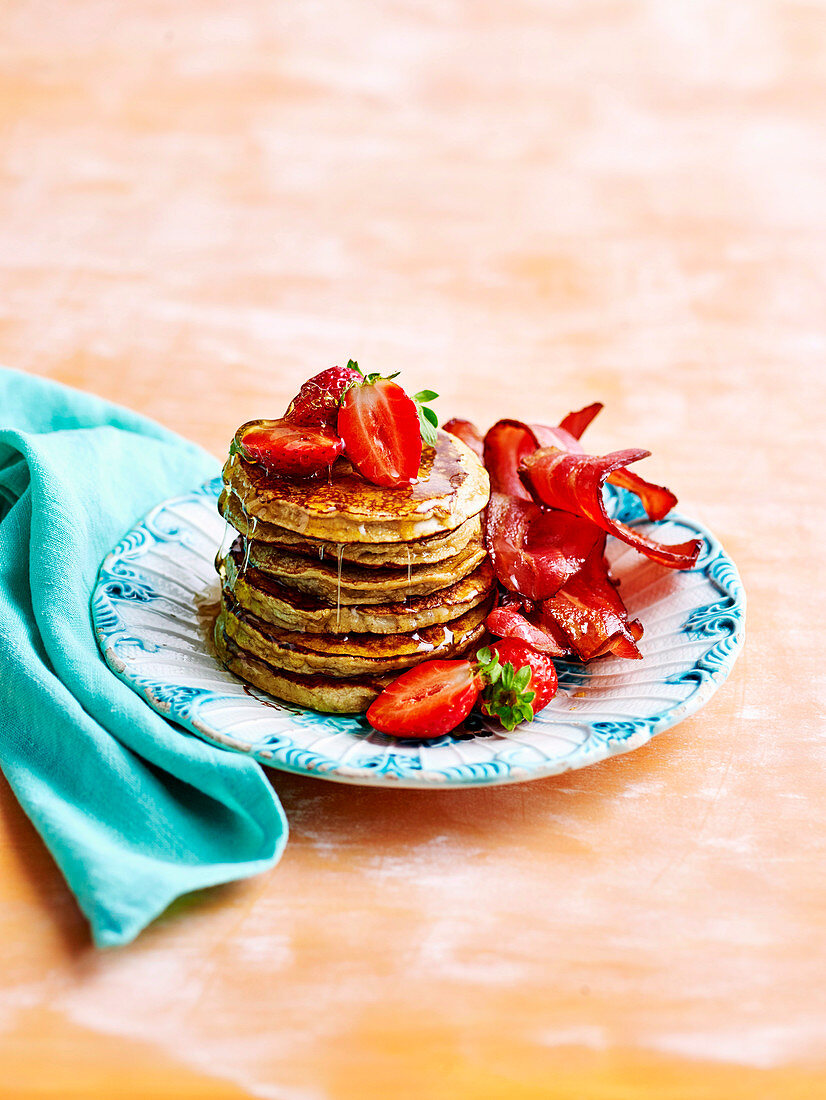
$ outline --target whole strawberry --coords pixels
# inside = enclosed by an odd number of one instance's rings
[[[394,737],[428,739],[439,737],[457,727],[469,714],[475,703],[481,698],[483,712],[499,720],[506,730],[511,731],[522,722],[531,722],[536,713],[548,704],[557,692],[557,676],[555,666],[550,658],[518,639],[503,639],[476,652],[476,663],[468,659],[426,661],[403,673],[378,695],[366,712],[367,721],[377,730]]]
[[[335,429],[341,397],[355,381],[363,382],[363,377],[351,359],[345,367],[336,366],[325,370],[314,376],[303,384],[298,394],[290,403],[283,418],[299,426],[325,427]]]

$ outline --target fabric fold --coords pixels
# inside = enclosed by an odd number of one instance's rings
[[[46,843],[89,921],[96,945],[126,944],[182,893],[262,872],[279,860],[288,829],[281,805],[256,761],[215,747],[163,719],[109,670],[98,651],[88,605],[100,562],[116,542],[158,501],[193,487],[218,471],[218,463],[201,449],[139,415],[48,380],[0,368],[0,765],[19,801]]]

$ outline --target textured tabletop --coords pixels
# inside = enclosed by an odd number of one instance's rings
[[[159,419],[220,455],[239,422],[279,414],[301,379],[352,356],[370,370],[402,370],[409,387],[438,389],[440,412],[488,424],[501,415],[551,420],[596,399],[607,405],[587,437],[597,451],[644,445],[654,453],[639,472],[676,489],[684,510],[712,527],[739,565],[749,597],[747,644],[731,678],[701,713],[637,751],[576,773],[510,788],[441,792],[363,790],[273,773],[293,831],[283,863],[268,874],[180,902],[130,948],[96,954],[70,893],[4,783],[0,795],[0,1060],[3,1097],[261,1097],[276,1100],[461,1100],[804,1098],[826,1089],[824,699],[821,649],[826,285],[826,7],[796,2],[311,2],[221,0],[42,3],[10,0],[0,41],[0,362],[98,392]]]

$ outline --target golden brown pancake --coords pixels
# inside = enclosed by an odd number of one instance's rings
[[[465,549],[455,556],[435,564],[404,567],[367,568],[337,560],[335,549],[320,559],[293,553],[280,547],[251,540],[249,544],[249,564],[279,581],[284,586],[307,594],[332,605],[387,603],[435,592],[460,580],[477,569],[487,555],[484,544],[481,537],[471,541]],[[244,555],[240,536],[233,545],[233,549]]]
[[[494,584],[493,570],[488,558],[470,575],[434,593],[398,602],[361,605],[332,605],[280,584],[273,578],[248,564],[245,569],[243,554],[232,550],[218,564],[224,586],[244,609],[282,629],[322,633],[406,633],[453,619],[485,601]]]
[[[346,458],[337,459],[328,478],[298,479],[268,472],[256,464],[244,462],[237,453],[226,462],[223,474],[226,486],[235,493],[243,510],[252,518],[250,534],[255,537],[255,521],[265,521],[306,536],[336,543],[371,543],[404,542],[452,530],[480,512],[489,498],[489,476],[477,457],[460,439],[438,430],[436,446],[424,448],[418,478],[411,486],[388,488],[371,484],[357,474]],[[238,438],[249,425],[239,428]]]
[[[357,713],[365,711],[382,690],[396,678],[396,672],[380,676],[370,675],[348,678],[338,678],[322,675],[305,676],[279,669],[240,649],[225,635],[220,615],[215,624],[214,640],[218,656],[230,671],[252,685],[282,701],[328,713]]]
[[[459,440],[440,430],[435,448],[424,447],[418,478],[412,486],[384,488],[363,480],[345,457],[334,463],[328,478],[299,479],[273,474],[235,454],[226,464],[219,511],[242,536],[216,563],[222,582],[222,610],[214,627],[217,653],[232,672],[282,701],[334,714],[363,711],[401,671],[427,659],[457,657],[474,648],[484,634],[484,622],[493,602],[494,574],[481,537],[481,513],[490,497],[488,476],[475,454]]]
[[[324,539],[310,538],[263,520],[256,520],[245,514],[240,505],[240,498],[233,492],[225,489],[220,495],[218,503],[219,512],[237,531],[259,543],[273,544],[322,560],[331,554],[337,556],[340,548],[342,560],[368,567],[388,565],[407,566],[409,560],[412,565],[434,564],[461,552],[470,541],[481,536],[481,514],[475,515],[453,530],[405,542],[333,544]]]
[[[226,592],[221,617],[224,632],[237,648],[258,658],[279,669],[306,675],[321,674],[337,678],[401,671],[425,660],[460,657],[479,640],[484,632],[484,620],[490,609],[492,598],[445,624],[427,627],[413,633],[391,634],[314,634],[297,631],[284,631],[245,611]]]

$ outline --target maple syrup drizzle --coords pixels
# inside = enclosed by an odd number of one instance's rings
[[[248,533],[252,530],[253,534],[258,521],[249,514],[247,506],[249,495],[249,488],[243,496],[235,491],[244,521],[246,532],[241,532],[240,536],[243,550],[242,565],[240,572],[237,567],[232,570],[229,588],[233,596],[239,578],[245,574],[248,569],[250,549]],[[235,455],[233,460],[238,461]]]
[[[242,566],[240,572],[241,578],[246,574],[249,564],[251,543],[254,538],[258,523],[257,516],[250,515],[247,508],[248,498],[248,494],[244,498],[240,498],[242,511],[245,521],[246,531],[241,536],[242,540],[243,552]]]
[[[336,631],[338,631],[340,622],[340,618],[341,600],[340,601],[341,588],[342,562],[345,544],[339,543],[337,546],[337,590],[336,613]]]

